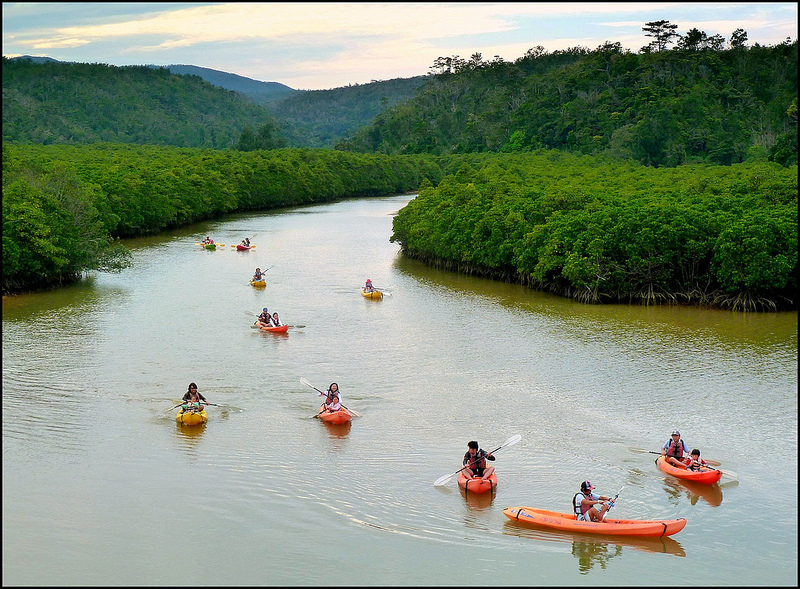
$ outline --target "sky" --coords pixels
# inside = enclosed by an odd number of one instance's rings
[[[399,3],[69,3],[3,3],[3,56],[27,55],[48,56],[57,60],[115,65],[194,65],[236,74],[261,81],[278,82],[299,90],[317,90],[429,74],[436,58],[457,55],[465,59],[479,52],[485,62],[498,57],[510,62],[524,55],[527,50],[541,45],[549,52],[575,47],[594,49],[606,42],[618,43],[635,53],[652,40],[641,29],[647,21],[668,20],[680,35],[693,28],[729,39],[733,30],[742,29],[747,32],[747,44],[775,45],[797,38],[797,2],[775,3],[491,3],[487,2]]]

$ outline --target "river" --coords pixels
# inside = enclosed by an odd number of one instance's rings
[[[3,585],[580,585],[797,585],[797,313],[740,313],[696,308],[582,304],[515,285],[448,273],[402,258],[390,240],[392,216],[412,197],[403,195],[231,216],[158,236],[128,241],[135,265],[119,274],[97,274],[65,289],[3,299]],[[620,493],[614,516],[629,519],[687,518],[686,528],[671,538],[643,541],[552,533],[512,523],[502,508],[523,505],[566,512],[585,478],[603,495]],[[673,429],[729,473],[714,487],[685,485],[658,471],[649,452],[658,450]],[[491,451],[516,433],[522,441],[497,452],[498,488],[494,496],[463,496],[454,479],[438,488],[432,482],[459,469],[470,439]],[[348,426],[331,427],[313,418],[321,399],[301,378],[322,389],[337,381],[344,404],[361,414]],[[180,428],[171,409],[193,380],[212,405],[206,426]],[[250,326],[264,306],[291,326],[286,335],[264,333]],[[382,301],[366,300],[359,292],[367,277],[388,292]],[[267,288],[255,289],[247,282],[257,266],[266,270]],[[195,244],[208,234],[224,245],[211,253]],[[231,248],[247,236],[256,247],[244,253]]]

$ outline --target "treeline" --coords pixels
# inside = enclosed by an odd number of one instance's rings
[[[171,74],[167,69],[144,66],[119,67],[100,64],[41,62],[3,57],[3,141],[48,144],[87,144],[100,142],[163,145],[186,147],[230,148],[235,145],[245,127],[257,128],[275,122],[269,112],[235,92],[216,87],[196,76]]]
[[[664,38],[637,54],[623,49],[619,43],[607,43],[593,50],[581,47],[549,52],[538,46],[511,63],[497,57],[487,61],[478,53],[465,60],[457,56],[437,58],[430,70],[434,77],[412,99],[381,113],[373,124],[338,145],[339,149],[396,154],[444,154],[478,152],[522,152],[545,148],[581,154],[605,155],[634,160],[650,166],[673,166],[685,163],[733,164],[750,159],[770,159],[784,165],[797,164],[797,40],[770,47],[745,45],[746,33],[737,29],[727,49],[724,40],[692,29],[673,49],[666,49]],[[668,21],[658,21],[660,32],[670,35]]]
[[[405,192],[417,188],[425,177],[437,182],[442,174],[431,157],[414,157],[353,154],[327,150],[290,149],[246,152],[108,144],[85,146],[3,144],[3,291],[8,293],[45,287],[74,280],[89,270],[120,270],[129,263],[129,255],[115,238],[154,234],[232,212],[325,202],[346,197],[374,196]]]
[[[392,240],[400,244],[403,254],[447,269],[517,282],[585,302],[687,303],[739,310],[769,310],[797,308],[797,167],[786,168],[766,162],[728,166],[693,165],[655,169],[628,162],[550,152],[533,154],[460,156],[450,161],[450,173],[436,187],[428,182],[395,219]]]

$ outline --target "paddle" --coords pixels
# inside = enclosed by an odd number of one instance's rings
[[[639,448],[632,447],[628,447],[628,450],[635,453],[648,453],[658,455],[662,452],[650,451]],[[708,459],[704,459],[707,464],[713,466],[720,466],[721,462],[714,460]]]
[[[624,486],[619,489],[620,490],[609,503],[609,507],[603,515],[602,520],[603,521],[605,521],[605,519],[610,509],[614,507],[616,499],[618,498]]]
[[[301,377],[300,382],[312,388],[321,394],[327,396],[325,397],[330,398],[330,394],[326,392],[321,391],[308,381]],[[362,415],[355,411],[348,408],[342,404],[341,406],[347,411],[356,417],[361,417]]]
[[[441,477],[434,482],[434,486],[441,486],[448,482],[451,478],[468,467],[477,460],[472,460],[472,461],[458,470],[451,474],[445,475]],[[493,454],[502,448],[514,445],[521,440],[521,435],[515,434],[506,440],[502,445],[487,454]]]

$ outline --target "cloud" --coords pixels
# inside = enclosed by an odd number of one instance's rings
[[[644,23],[662,18],[679,25],[679,33],[693,27],[728,38],[737,27],[747,31],[750,42],[776,43],[796,34],[796,5],[785,4],[633,3],[232,3],[210,4],[153,3],[99,3],[89,12],[82,3],[3,3],[4,50],[17,53],[52,51],[55,59],[93,61],[99,58],[116,65],[189,63],[264,80],[279,80],[294,87],[319,88],[425,74],[438,56],[482,54],[485,60],[499,56],[512,61],[539,44],[549,51],[581,46],[592,49],[609,40],[635,52],[650,41],[641,30]]]

